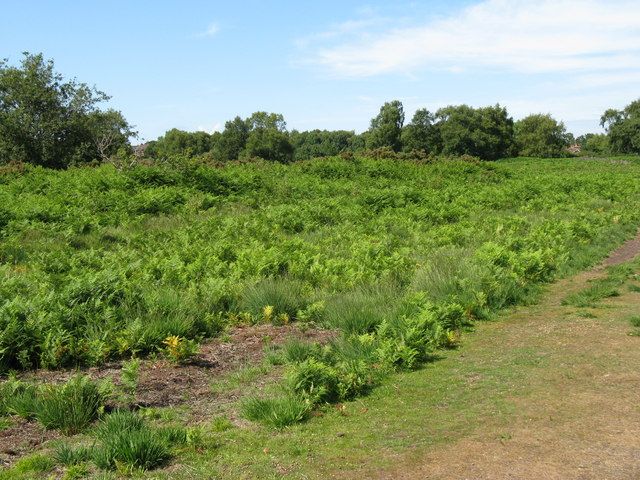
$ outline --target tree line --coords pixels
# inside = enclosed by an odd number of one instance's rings
[[[597,154],[616,153],[640,153],[640,99],[621,110],[609,109],[603,115],[600,122],[607,134],[587,134],[576,138],[566,131],[565,125],[548,114],[534,114],[515,121],[501,105],[476,108],[466,105],[447,106],[434,112],[419,108],[407,123],[402,102],[395,100],[383,105],[366,132],[338,130],[289,131],[282,113],[256,112],[247,118],[236,117],[226,122],[222,132],[188,132],[174,128],[137,150],[153,160],[177,155],[204,156],[218,162],[257,158],[284,163],[350,152],[384,149],[418,156],[435,155],[459,156],[466,155],[492,160],[513,156],[560,157],[569,155],[567,147],[575,142],[585,151]],[[25,54],[19,66],[10,66],[6,60],[0,62],[0,163],[21,162],[56,168],[102,161],[118,156],[132,155],[131,141],[137,134],[119,111],[99,108],[110,96],[77,80],[66,80],[54,70],[54,63],[41,55]]]

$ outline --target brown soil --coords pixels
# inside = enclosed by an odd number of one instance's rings
[[[235,327],[224,341],[217,339],[202,344],[198,356],[187,365],[177,366],[165,360],[141,360],[139,382],[135,402],[139,407],[165,407],[183,405],[191,408],[193,421],[206,417],[237,400],[237,392],[214,393],[211,387],[212,383],[226,374],[245,366],[258,364],[264,358],[264,349],[267,344],[280,345],[292,338],[303,339],[310,342],[326,343],[335,336],[335,332],[311,328],[305,329],[296,324],[282,326],[262,325]],[[0,430],[0,466],[10,464],[45,441],[57,437],[55,433],[44,430],[35,422],[15,420],[13,425],[4,430]],[[63,382],[75,374],[76,370],[56,371],[40,370],[23,374],[22,379],[51,383]],[[84,369],[82,373],[97,379],[112,378],[115,384],[119,383],[121,363],[117,362],[100,367]],[[268,382],[269,378],[256,380],[256,389]]]
[[[545,367],[523,372],[522,384],[514,384],[505,399],[515,407],[515,414],[505,418],[497,412],[482,418],[482,423],[475,426],[472,434],[443,445],[427,447],[423,450],[404,453],[394,458],[394,467],[380,471],[361,470],[349,478],[411,479],[520,480],[556,479],[597,480],[640,480],[640,337],[629,335],[631,328],[625,318],[640,312],[640,294],[625,290],[621,296],[603,302],[603,307],[594,311],[598,318],[585,318],[574,308],[559,304],[567,293],[584,288],[587,282],[604,274],[602,267],[553,285],[541,305],[520,309],[500,322],[479,326],[478,341],[465,347],[464,362],[493,362],[497,370],[511,358],[512,352],[533,349],[533,357],[543,359]],[[640,252],[640,235],[611,254],[603,265],[613,265],[635,258]]]
[[[628,241],[609,255],[603,262],[603,266],[610,266],[622,263],[634,259],[640,252],[640,231],[636,237]]]

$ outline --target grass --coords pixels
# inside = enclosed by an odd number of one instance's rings
[[[296,318],[298,311],[303,310],[307,304],[306,297],[302,283],[295,280],[284,278],[267,278],[247,288],[244,293],[240,302],[240,310],[251,313],[255,319],[269,321],[277,320],[278,316],[284,314],[290,319]],[[273,311],[270,315],[265,315],[265,307],[272,307]]]
[[[99,413],[105,402],[105,394],[97,383],[85,376],[75,376],[62,386],[53,386],[45,387],[39,394],[37,400],[37,410],[35,415],[38,421],[47,429],[57,429],[68,435],[74,434],[83,431],[93,423],[98,417]]]
[[[92,452],[92,459],[98,467],[107,470],[114,470],[119,463],[132,470],[148,470],[162,466],[172,457],[169,449],[170,441],[174,439],[169,436],[151,428],[138,416],[130,412],[122,411],[107,416],[96,429],[95,435],[100,445]]]
[[[264,399],[255,397],[244,400],[241,406],[241,410],[244,417],[248,419],[273,428],[281,429],[302,421],[307,418],[310,410],[310,406],[305,400],[300,397],[291,395],[277,397]]]
[[[566,297],[562,302],[563,305],[572,305],[580,308],[589,307],[595,307],[599,301],[607,298],[616,297],[621,295],[620,287],[627,281],[631,274],[628,266],[618,266],[609,268],[606,277],[593,280],[589,286]]]

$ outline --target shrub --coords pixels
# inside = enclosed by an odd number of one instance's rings
[[[310,404],[299,396],[291,395],[267,399],[255,398],[250,398],[244,401],[241,407],[243,416],[249,420],[257,422],[270,427],[280,429],[302,421],[306,419],[310,410]]]

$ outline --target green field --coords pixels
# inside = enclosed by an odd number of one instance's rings
[[[230,325],[297,322],[341,332],[328,347],[309,347],[298,357],[278,360],[288,365],[283,394],[248,399],[240,409],[245,417],[275,429],[306,419],[312,410],[365,395],[396,371],[412,370],[434,358],[441,349],[456,347],[475,321],[487,319],[508,306],[534,301],[541,285],[596,263],[624,240],[634,235],[640,222],[640,161],[634,157],[607,159],[516,159],[488,162],[443,159],[426,163],[403,160],[328,158],[283,165],[264,162],[214,168],[190,161],[117,170],[111,165],[56,171],[30,167],[20,172],[7,171],[0,176],[0,373],[25,369],[93,366],[134,356],[171,355],[166,338],[176,336],[187,362],[192,344],[222,334]]]

